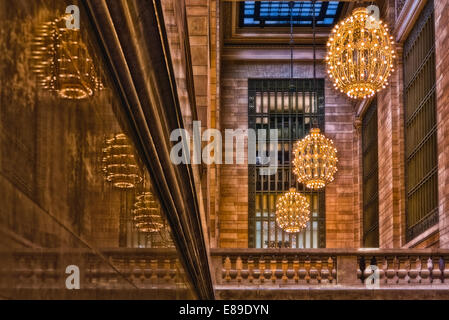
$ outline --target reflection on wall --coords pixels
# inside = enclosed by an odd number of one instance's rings
[[[83,275],[81,286],[97,289],[136,289],[150,285],[159,290],[156,285],[163,284],[174,290],[166,298],[191,298],[192,294],[179,261],[164,213],[151,183],[149,173],[142,164],[129,136],[125,118],[121,111],[121,101],[110,82],[92,31],[81,9],[81,30],[74,33],[63,30],[63,14],[67,5],[77,4],[77,1],[20,1],[0,0],[0,191],[0,297],[15,298],[72,298],[74,293],[65,289],[65,269],[68,264],[79,265]],[[35,291],[38,286],[60,289],[51,296],[41,290]],[[142,274],[143,279],[137,283],[133,277],[133,273]],[[111,275],[100,280],[96,279],[98,273]],[[147,230],[142,229],[138,221],[147,223]],[[138,211],[144,216],[134,220]],[[149,233],[150,226],[159,228]],[[48,276],[53,280],[49,285]],[[8,279],[21,279],[15,282]]]
[[[85,99],[92,96],[97,91],[101,90],[103,87],[101,80],[97,75],[93,61],[89,53],[88,49],[81,36],[80,29],[68,29],[65,22],[71,20],[71,15],[65,15],[52,21],[39,25],[36,29],[33,44],[32,54],[33,64],[33,70],[37,77],[38,84],[43,88],[55,93],[59,97],[65,99]]]
[[[136,185],[142,181],[142,175],[135,158],[133,148],[125,134],[121,133],[110,139],[106,139],[105,143],[106,147],[103,150],[103,171],[107,181],[111,183],[115,188],[124,189],[131,189],[136,187]]]

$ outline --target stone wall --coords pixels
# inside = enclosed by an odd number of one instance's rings
[[[354,174],[358,169],[354,170],[353,165],[354,134],[352,102],[334,91],[330,83],[326,79],[325,97],[326,101],[325,118],[325,127],[326,135],[334,140],[338,151],[339,160],[338,171],[335,181],[326,188],[326,246],[332,248],[357,247],[359,242],[356,238],[354,230],[356,217],[353,210],[354,202],[354,197],[358,197],[358,189],[353,185]],[[222,66],[221,85],[221,123],[222,133],[227,129],[248,129],[248,78],[288,78],[290,73],[289,63],[265,61],[260,62],[236,61],[225,61]],[[241,165],[231,165],[227,164],[221,166],[220,208],[219,217],[220,239],[219,246],[225,248],[244,248],[248,246],[248,169],[247,164]],[[313,78],[313,72],[312,63],[295,63],[294,72],[296,78]],[[324,78],[324,71],[322,66],[317,66],[317,77]],[[244,159],[247,163],[247,154]]]
[[[435,0],[435,5],[436,65],[437,120],[438,162],[439,207],[439,220],[440,248],[449,248],[449,105],[449,45],[448,41],[449,31],[449,2],[442,0]]]
[[[377,95],[378,117],[378,133],[379,183],[379,246],[382,248],[398,248],[405,244],[405,201],[404,168],[404,135],[403,92],[402,77],[403,73],[402,62],[402,45],[397,43],[396,47],[397,57],[395,61],[395,70],[392,74],[389,80],[389,86]],[[383,10],[384,18],[390,26],[394,25],[395,14],[394,1],[386,1]]]

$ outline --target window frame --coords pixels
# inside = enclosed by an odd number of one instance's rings
[[[403,71],[404,125],[404,154],[405,216],[406,242],[409,242],[433,226],[438,224],[439,218],[438,193],[438,168],[437,145],[436,98],[436,74],[435,51],[435,30],[434,7],[433,0],[430,0],[421,13],[410,34],[405,41],[404,45],[403,62],[404,66]],[[425,103],[431,103],[433,102],[433,125],[421,139],[418,143],[414,144],[412,148],[413,152],[409,152],[409,141],[413,138],[407,134],[407,129],[425,108]],[[430,179],[434,179],[433,188],[433,196],[434,208],[415,221],[410,213],[412,206],[409,199],[421,189]],[[425,152],[425,157],[427,161],[430,154],[434,153],[434,165],[411,189],[409,180],[414,177],[410,172],[410,167],[409,163],[426,145],[432,139],[434,139],[434,147],[431,153]],[[412,88],[413,84],[417,83],[416,79],[423,74],[422,69],[428,66],[429,60],[434,60],[430,70],[432,85],[426,94],[422,95],[422,99],[415,109],[408,115],[407,91],[411,88],[410,92],[419,92],[418,88]],[[414,52],[412,51],[425,27],[430,25],[431,46],[420,62],[409,67],[411,71],[409,75],[407,72],[407,57]],[[428,200],[428,193],[423,194],[427,197],[423,200]],[[421,38],[429,39],[428,34]],[[411,101],[419,100],[415,96]],[[421,199],[418,203],[426,203]],[[417,131],[416,127],[413,132]],[[420,48],[422,52],[424,48]]]
[[[269,19],[265,19],[261,18],[260,13],[261,2],[273,2],[271,1],[241,1],[239,4],[239,27],[259,28],[270,27],[290,27],[290,16],[283,17],[281,16],[269,16]],[[339,1],[335,15],[328,15],[327,10],[329,5],[329,1],[317,1],[320,5],[320,11],[319,15],[315,17],[315,21],[317,27],[331,27],[338,22],[344,5],[344,1]],[[313,15],[308,15],[306,16],[293,16],[293,22],[295,27],[312,27],[313,21]],[[254,2],[254,14],[250,15],[245,14],[245,2]],[[252,18],[260,23],[254,24],[245,23],[245,18]],[[329,17],[333,19],[332,23],[324,23],[325,19],[329,19]],[[297,3],[304,3],[304,1],[294,1]],[[266,23],[266,21],[270,21],[270,23]],[[306,22],[308,23],[301,23]]]
[[[377,99],[374,99],[370,104],[362,119],[362,190],[362,212],[363,216],[362,225],[362,247],[379,248],[379,177],[378,175],[379,171],[378,162],[379,164],[378,153],[378,134]],[[367,238],[373,231],[375,236],[377,236],[373,243],[369,242]],[[374,161],[368,169],[366,165],[371,160],[372,162],[374,158]],[[371,179],[375,179],[371,187],[368,183],[372,181]],[[369,210],[374,207],[374,212]],[[371,126],[375,125],[375,131]],[[372,222],[368,225],[367,225],[368,221]],[[375,151],[375,155],[371,154]],[[369,215],[374,213],[374,216]],[[374,137],[371,135],[375,133]]]
[[[295,142],[306,135],[313,123],[313,119],[317,119],[319,128],[324,131],[324,110],[325,106],[324,79],[316,79],[315,85],[313,79],[293,79],[293,87],[291,79],[248,79],[248,129],[257,129],[257,119],[261,119],[259,124],[261,128],[266,117],[266,126],[270,131],[272,119],[276,127],[279,127],[278,119],[282,118],[281,129],[285,129],[284,123],[287,118],[290,129],[295,122],[293,131],[289,130],[286,139],[282,135],[277,142],[283,144],[278,162],[280,162],[277,175],[267,176],[260,176],[257,171],[263,166],[256,164],[248,164],[248,217],[249,221],[248,236],[248,246],[252,248],[291,247],[300,248],[301,241],[298,234],[290,235],[280,230],[275,220],[274,207],[276,198],[288,190],[290,186],[289,180],[295,179],[294,186],[303,194],[314,199],[311,207],[315,206],[317,212],[316,216],[312,217],[311,222],[316,222],[317,235],[315,244],[313,232],[309,232],[310,240],[306,236],[307,232],[299,233],[302,237],[303,248],[307,248],[306,244],[310,243],[310,247],[325,248],[325,191],[311,191],[298,183],[292,171],[292,149]],[[257,93],[260,93],[260,101],[263,101],[264,93],[266,93],[266,110],[261,106],[261,112],[256,111]],[[274,239],[268,236],[265,244],[263,226],[267,222],[267,233],[271,234],[273,222],[275,229]],[[288,96],[288,110],[278,108],[278,94],[281,94],[281,105],[285,106],[286,96]],[[262,209],[263,198],[266,194],[267,198],[267,210],[266,216]],[[309,94],[310,111],[306,113],[306,96],[305,92]],[[256,215],[256,199],[259,199],[261,211],[259,215]],[[257,225],[260,221],[261,235],[257,237]],[[270,108],[272,100],[272,94],[274,94],[274,109]],[[268,201],[270,195],[275,195],[271,205]],[[301,104],[299,97],[302,97],[302,112],[298,111]],[[314,90],[318,99],[312,99]],[[296,97],[296,103],[292,103],[292,96]],[[298,106],[295,111],[291,110],[291,106]],[[279,179],[279,170],[283,170]],[[266,181],[259,178],[266,179],[267,188],[264,187]],[[260,239],[258,244],[256,239]],[[284,149],[287,144],[288,148]]]

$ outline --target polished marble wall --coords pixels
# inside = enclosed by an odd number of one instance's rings
[[[122,112],[121,101],[101,50],[83,7],[79,4],[81,25],[76,43],[71,42],[55,60],[47,42],[48,61],[57,64],[53,69],[46,66],[43,78],[58,76],[60,90],[50,90],[41,83],[42,77],[35,71],[41,67],[35,51],[42,50],[42,25],[63,16],[68,5],[77,4],[77,1],[25,0],[14,1],[0,0],[0,245],[0,297],[41,299],[64,298],[192,298],[193,294],[184,274],[165,216],[157,199],[157,191],[152,185],[149,173],[141,162],[137,148],[131,147],[139,177],[131,188],[118,188],[108,181],[103,170],[105,141],[123,132],[132,142],[132,135],[126,115]],[[78,86],[87,87],[81,60],[87,56],[93,66],[96,80],[101,83],[91,96],[81,99],[66,99],[60,93],[67,83],[59,75],[73,69],[81,80],[73,80]],[[136,225],[133,212],[137,196],[144,192],[152,192],[158,208],[150,212],[157,230],[142,233]],[[67,265],[79,266],[81,277],[80,290],[66,290]],[[52,38],[49,45],[59,46],[60,42]]]

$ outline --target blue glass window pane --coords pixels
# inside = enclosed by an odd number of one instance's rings
[[[290,24],[290,11],[289,2],[285,1],[261,1],[257,2],[253,1],[244,1],[242,11],[243,15],[242,20],[244,26],[258,25],[283,26]],[[312,1],[295,1],[291,12],[293,19],[293,23],[296,25],[311,26],[314,16],[317,24],[323,26],[331,26],[337,19],[342,3],[338,1],[317,1],[315,4],[315,10],[314,10]]]

